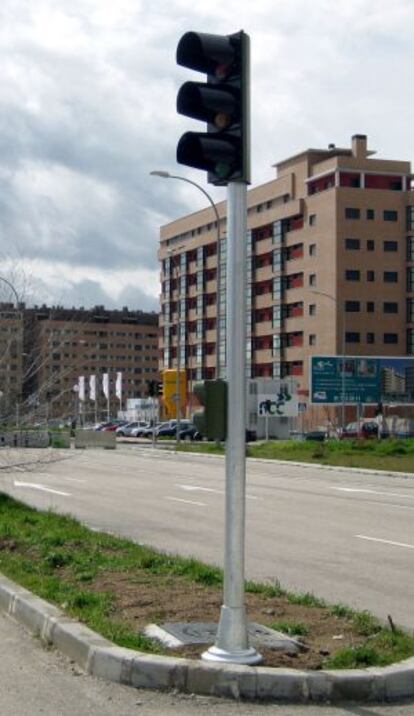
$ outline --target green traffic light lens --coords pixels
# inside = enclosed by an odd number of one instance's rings
[[[223,162],[219,162],[215,164],[215,168],[214,170],[216,175],[221,179],[223,179],[229,176],[231,172],[231,168],[230,164]]]

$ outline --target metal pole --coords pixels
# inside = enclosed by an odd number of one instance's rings
[[[215,645],[202,655],[205,660],[246,664],[256,664],[263,658],[248,643],[247,623],[244,599],[244,543],[245,521],[245,440],[246,390],[246,311],[245,290],[246,280],[247,186],[242,183],[233,182],[228,185],[228,230],[227,281],[228,423],[226,451],[225,545],[224,566],[224,597]]]
[[[109,367],[107,373],[108,377],[107,396],[107,420],[109,423],[110,419],[110,376]]]
[[[341,419],[343,432],[345,430],[346,424],[346,367],[345,363],[346,347],[346,326],[345,309],[344,305],[342,313],[342,370],[341,381],[342,403],[342,417]]]

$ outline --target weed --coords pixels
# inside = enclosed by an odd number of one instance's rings
[[[273,629],[292,636],[307,636],[309,633],[309,629],[304,623],[291,621],[293,622],[277,622],[272,624],[271,627]]]

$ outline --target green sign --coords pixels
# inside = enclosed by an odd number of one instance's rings
[[[393,403],[398,405],[405,404],[414,404],[414,357],[387,357],[347,356],[343,359],[339,356],[312,356],[311,361],[311,402],[315,404],[364,404]]]

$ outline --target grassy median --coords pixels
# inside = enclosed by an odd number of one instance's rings
[[[156,551],[128,540],[89,530],[73,518],[35,510],[0,492],[0,571],[7,576],[119,645],[155,653],[167,653],[159,644],[141,635],[146,624],[178,621],[197,622],[217,622],[222,600],[222,570],[193,559],[186,559]],[[303,647],[298,655],[280,654],[267,649],[262,650],[265,665],[318,669],[323,667],[344,668],[388,664],[414,655],[414,639],[392,625],[384,626],[368,613],[356,613],[340,605],[330,606],[310,594],[294,594],[282,589],[278,583],[262,584],[246,582],[246,601],[249,619],[283,631],[301,640]],[[199,657],[205,647],[198,646],[167,652],[192,658]]]
[[[301,441],[294,440],[284,441],[269,441],[265,443],[249,444],[247,451],[248,457],[315,463],[328,465],[414,473],[414,439],[388,439],[381,441],[366,439],[358,440],[329,440],[325,442]],[[217,446],[213,443],[199,443],[195,445],[187,443],[181,445],[179,449],[183,451],[203,452],[215,454],[224,454],[224,446]]]

